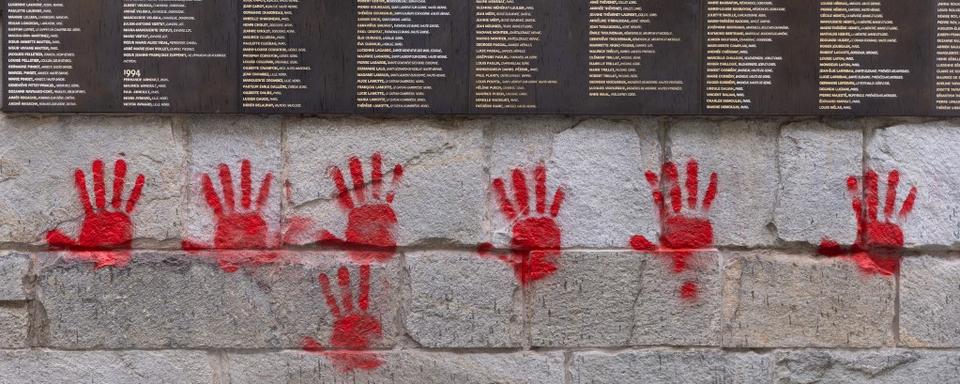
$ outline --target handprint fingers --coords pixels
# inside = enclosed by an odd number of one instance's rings
[[[678,180],[678,171],[676,166],[673,162],[665,163],[662,168],[662,174],[668,185],[672,209],[674,213],[680,213],[682,208],[682,202],[681,189]]]
[[[327,305],[333,317],[337,319],[342,318],[342,313],[336,299],[333,294],[330,286],[330,282],[328,277],[325,273],[321,273],[318,277],[321,288]]]
[[[514,209],[513,205],[507,196],[503,179],[498,178],[493,181],[493,187],[499,203],[501,212],[508,220],[514,220],[516,217],[516,212]]]
[[[864,192],[867,209],[867,214],[866,219],[872,222],[877,220],[879,200],[878,185],[878,174],[871,170],[864,175]]]
[[[382,156],[378,151],[371,156],[371,194],[374,199],[379,199],[382,191],[382,181],[383,177],[382,170]]]
[[[512,182],[514,193],[519,215],[525,216],[529,214],[529,199],[526,181],[526,177],[522,169],[518,168],[512,171]]]
[[[341,294],[341,301],[343,306],[343,310],[348,313],[352,313],[354,311],[351,287],[351,280],[349,270],[345,267],[340,267],[338,270],[338,283]]]
[[[888,173],[886,197],[884,207],[884,217],[889,220],[892,216],[895,208],[895,203],[897,195],[897,189],[900,179],[898,171],[894,170]]]
[[[349,166],[351,177],[353,184],[353,189],[355,196],[355,200],[357,204],[361,205],[365,204],[365,197],[364,188],[365,184],[362,166],[360,159],[355,156],[349,159]]]
[[[142,191],[145,184],[145,177],[140,173],[135,181],[134,187],[129,197],[125,208],[125,212],[129,214],[133,212],[142,195]]]
[[[718,192],[718,175],[716,172],[712,172],[710,178],[710,179],[706,193],[702,204],[702,208],[704,212],[708,212],[711,208],[714,201],[717,196]]]
[[[232,177],[230,169],[226,164],[219,164],[219,176],[221,184],[221,188],[223,193],[223,200],[226,206],[227,213],[235,211],[235,202]]]
[[[205,199],[208,205],[213,211],[214,215],[218,217],[223,216],[223,209],[218,195],[213,186],[211,178],[208,174],[203,174],[201,183]]]
[[[112,207],[116,210],[120,209],[122,197],[121,197],[124,187],[127,169],[126,164],[124,161],[118,159],[115,163],[114,169],[113,192],[111,203]]]
[[[564,190],[559,186],[554,195],[553,203],[552,203],[550,211],[550,215],[553,217],[557,217],[562,206],[563,202],[565,198],[565,194]]]
[[[698,170],[698,162],[691,160],[687,164],[686,170],[687,172],[686,180],[687,196],[688,209],[697,209],[698,189],[699,189]]]
[[[545,166],[541,164],[536,167],[534,172],[536,203],[536,211],[540,214],[544,214],[546,209],[546,170]]]
[[[94,191],[96,208],[101,211],[105,209],[106,204],[104,174],[104,165],[102,161],[98,159],[93,162],[92,169],[94,185]]]
[[[918,192],[916,187],[912,187],[907,197],[904,202],[902,207],[898,215],[901,219],[905,219],[910,213],[914,207]]]
[[[90,201],[90,197],[87,189],[86,182],[85,174],[81,169],[77,169],[74,174],[75,178],[75,187],[78,193],[78,197],[84,209],[85,214],[90,215],[94,213],[93,207]]]

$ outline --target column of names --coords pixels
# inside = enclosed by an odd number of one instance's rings
[[[908,68],[894,68],[867,63],[871,60],[876,60],[881,54],[882,49],[889,47],[895,50],[900,37],[898,26],[883,13],[881,1],[826,1],[820,0],[818,108],[821,111],[851,111],[866,101],[873,99],[897,99],[898,95],[894,88],[896,82],[900,82],[912,71]]]
[[[960,111],[960,2],[954,1],[938,1],[937,6],[936,41],[936,60],[935,77],[936,81],[935,100],[935,110],[940,111]]]
[[[666,79],[644,78],[639,71],[645,60],[644,57],[657,54],[660,46],[667,44],[678,44],[683,40],[672,31],[666,30],[655,30],[649,27],[661,15],[643,8],[639,0],[589,0],[589,32],[588,95],[592,97],[636,97],[642,92],[657,91],[668,91],[675,92],[684,90],[684,81],[680,79]]]
[[[732,1],[728,0],[707,0],[706,12],[705,83],[704,108],[708,111],[745,111],[754,108],[754,101],[750,96],[750,91],[757,88],[774,86],[773,75],[783,60],[781,52],[767,52],[781,44],[790,34],[790,27],[772,22],[772,16],[786,12],[786,8],[777,4],[773,1],[753,0]]]
[[[479,109],[532,110],[537,108],[536,100],[532,95],[533,87],[540,85],[556,85],[559,81],[550,79],[542,79],[538,77],[539,67],[538,45],[543,37],[536,24],[535,10],[533,5],[525,5],[513,0],[475,0],[474,63],[474,73],[473,106]]]
[[[292,18],[300,6],[300,0],[241,0],[241,107],[272,110],[283,109],[298,109],[304,107],[299,101],[291,100],[291,93],[306,90],[308,86],[302,82],[301,74],[312,70],[311,66],[303,64],[302,57],[306,52],[306,48],[294,46],[288,43],[288,37],[297,33]]]
[[[60,1],[42,1],[28,0],[8,3],[5,36],[7,40],[6,57],[6,67],[7,75],[5,87],[7,105],[12,107],[57,108],[77,107],[77,98],[88,92],[71,79],[77,54],[68,47],[64,46],[63,38],[70,34],[76,34],[82,32],[76,21],[64,12],[64,3]]]
[[[449,58],[448,53],[444,48],[426,43],[432,34],[440,33],[441,23],[452,16],[447,6],[424,0],[357,0],[357,85],[357,107],[361,109],[418,109],[425,110],[431,108],[429,95],[435,81],[446,78],[443,65]]]

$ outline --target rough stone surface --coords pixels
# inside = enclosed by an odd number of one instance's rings
[[[51,384],[74,383],[123,384],[135,383],[152,384],[183,383],[209,384],[214,381],[214,373],[211,365],[213,357],[202,351],[62,351],[40,350],[21,350],[19,351],[0,351],[0,384]]]
[[[650,188],[642,175],[646,169],[659,168],[661,152],[658,136],[659,121],[655,119],[638,121],[606,120],[593,119],[580,122],[568,119],[552,118],[527,118],[523,119],[495,119],[487,123],[492,139],[489,162],[490,179],[504,178],[509,198],[516,205],[511,179],[511,171],[520,167],[527,175],[528,196],[534,197],[533,169],[539,164],[547,166],[547,203],[551,205],[556,189],[562,186],[565,194],[565,199],[556,220],[562,231],[562,242],[565,247],[601,248],[606,247],[622,248],[627,245],[631,236],[640,233],[656,233],[658,226],[656,214],[650,198]],[[488,187],[487,214],[490,223],[491,241],[499,247],[508,247],[512,235],[512,224],[502,213],[495,194]]]
[[[24,285],[24,278],[28,275],[30,266],[30,259],[28,255],[21,253],[4,253],[0,252],[0,301],[21,301],[27,299],[26,287]]]
[[[719,253],[715,252],[703,252],[695,255],[688,261],[691,269],[677,274],[669,256],[627,252],[599,252],[566,252],[560,257],[556,274],[531,285],[529,289],[529,313],[533,346],[559,347],[568,346],[683,345],[698,346],[719,346],[720,304]],[[699,296],[694,300],[681,298],[680,287],[687,281],[696,282],[699,287]]]
[[[495,348],[518,347],[523,343],[523,319],[522,292],[510,266],[493,258],[481,258],[474,252],[454,252],[426,251],[406,253],[406,264],[409,282],[404,323],[408,334],[421,346],[433,348]]]
[[[74,238],[78,233],[83,211],[74,183],[74,171],[81,168],[87,175],[88,192],[93,193],[91,163],[100,158],[106,163],[107,183],[111,184],[115,159],[125,159],[128,165],[126,199],[137,174],[144,174],[146,181],[142,197],[131,217],[135,239],[158,241],[178,238],[181,226],[180,212],[185,156],[183,133],[172,126],[169,119],[160,117],[125,117],[65,116],[61,117],[0,117],[0,228],[0,243],[45,243],[47,231],[57,228]],[[107,185],[107,195],[112,194],[112,187]]]
[[[881,194],[885,193],[888,172],[895,169],[900,171],[901,179],[896,211],[900,209],[912,185],[919,189],[914,211],[904,220],[893,218],[902,228],[907,246],[934,245],[960,247],[960,165],[960,151],[956,148],[960,140],[960,127],[947,122],[933,122],[924,124],[906,124],[875,130],[867,148],[867,165],[882,175]]]
[[[563,185],[549,162],[553,153],[553,142],[555,135],[562,131],[573,128],[576,124],[576,120],[559,118],[527,118],[517,119],[497,118],[489,120],[472,122],[483,128],[489,137],[489,152],[487,160],[488,179],[484,186],[485,196],[485,222],[484,229],[487,234],[484,239],[501,248],[509,247],[512,235],[512,223],[503,213],[491,184],[497,177],[505,181],[507,196],[516,207],[514,188],[512,188],[511,174],[514,169],[522,169],[527,176],[528,190],[534,187],[532,172],[539,163],[548,166],[546,174],[547,195],[551,203],[556,190]],[[567,213],[568,200],[561,209],[558,224]],[[561,238],[564,243],[569,239]],[[536,195],[528,192],[530,197]]]
[[[41,255],[37,296],[46,313],[45,331],[41,336],[41,345],[59,348],[300,348],[303,337],[310,336],[325,344],[329,340],[334,319],[327,308],[318,280],[319,273],[336,276],[339,265],[349,266],[354,303],[357,299],[359,274],[342,253],[281,253],[274,264],[247,267],[233,273],[223,272],[204,255],[185,255],[174,253],[137,253],[127,268],[94,270],[90,264],[59,260],[53,255]],[[383,339],[371,345],[375,348],[393,345],[397,329],[399,266],[395,263],[373,265],[371,269],[370,314],[379,319],[383,328]],[[340,301],[339,289],[334,284],[335,296]]]
[[[960,317],[960,261],[953,259],[945,259],[924,256],[906,258],[902,261],[900,287],[900,313],[899,320],[901,345],[915,347],[960,347],[960,326],[957,321]]]
[[[18,304],[14,305],[0,305],[0,349],[25,348],[29,346],[28,341],[29,314],[26,304]]]
[[[890,346],[894,343],[893,329],[895,310],[896,283],[893,277],[863,274],[853,261],[842,258],[815,258],[783,254],[776,251],[731,252],[725,263],[723,316],[724,320],[723,343],[724,347],[747,348],[795,347],[873,347]]]
[[[779,189],[774,221],[778,235],[784,241],[818,244],[825,236],[844,244],[851,244],[856,236],[856,225],[846,181],[849,176],[860,176],[862,172],[863,135],[861,130],[833,128],[817,121],[807,121],[787,125],[782,128],[779,141]]]
[[[342,372],[332,366],[327,358],[321,355],[302,352],[289,352],[258,354],[232,354],[228,356],[228,379],[231,384],[255,384],[266,383],[289,384],[347,384],[360,383],[475,384],[505,383],[516,384],[555,384],[564,382],[563,353],[518,353],[472,354],[435,353],[412,351],[377,353],[384,364],[376,370],[367,372],[360,371]]]
[[[588,120],[557,134],[553,140],[552,154],[547,164],[549,181],[563,186],[566,197],[557,220],[563,232],[564,247],[607,248],[625,248],[633,234],[655,234],[659,228],[657,213],[651,199],[651,190],[644,176],[645,169],[659,169],[661,153],[658,137],[658,125],[656,120],[646,120],[640,123],[627,121]],[[530,196],[534,196],[534,183],[529,180]],[[506,172],[495,176],[506,177]]]
[[[185,210],[185,229],[184,238],[201,245],[211,246],[214,241],[217,220],[204,195],[201,182],[203,175],[208,173],[219,199],[226,205],[218,168],[221,163],[229,167],[235,193],[236,211],[241,213],[255,211],[253,207],[249,210],[241,207],[241,160],[249,160],[251,164],[252,200],[256,198],[265,176],[269,171],[273,176],[269,196],[265,206],[258,212],[269,228],[270,239],[263,247],[278,246],[281,227],[281,207],[284,184],[281,156],[281,120],[276,118],[206,117],[189,117],[183,122],[190,135],[190,151],[191,157],[188,179],[189,202]]]
[[[362,160],[366,183],[370,182],[370,156],[378,151],[383,155],[384,180],[390,180],[393,166],[398,163],[404,167],[403,179],[392,205],[398,220],[396,231],[398,244],[405,245],[432,242],[476,245],[481,239],[486,182],[483,130],[478,127],[451,121],[407,120],[370,120],[358,119],[299,119],[288,122],[285,141],[287,149],[285,160],[290,183],[291,207],[289,214],[313,219],[318,227],[342,237],[346,224],[346,214],[335,200],[336,188],[328,173],[333,166],[340,167],[350,185],[348,162],[354,155]]]
[[[729,120],[725,121],[684,120],[671,126],[668,132],[670,147],[670,159],[679,165],[682,184],[686,179],[686,165],[691,158],[699,162],[699,193],[697,199],[700,208],[707,189],[711,172],[718,172],[718,192],[708,216],[713,224],[715,243],[719,246],[740,246],[744,247],[767,246],[775,244],[777,236],[772,229],[778,189],[777,148],[779,123],[775,121],[759,120],[746,122]]]
[[[754,384],[769,383],[769,357],[752,353],[724,353],[717,351],[693,351],[685,352],[650,350],[621,352],[612,354],[600,352],[574,352],[571,369],[572,373],[572,384],[610,384],[633,383],[683,384]]]
[[[857,352],[816,350],[808,351],[779,352],[774,355],[776,384],[799,384],[822,383],[867,384],[940,383],[949,384],[960,384],[960,355],[956,352],[946,352],[899,350],[861,351]]]

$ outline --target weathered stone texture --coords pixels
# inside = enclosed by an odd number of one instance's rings
[[[214,381],[214,373],[211,364],[213,358],[203,351],[62,351],[40,350],[20,350],[18,351],[0,351],[0,384],[51,384],[74,383],[121,384],[139,383],[150,384],[184,383],[208,384]]]
[[[960,383],[960,355],[956,352],[947,352],[895,350],[861,351],[856,352],[817,350],[782,352],[774,354],[776,384],[840,383],[847,384],[907,384],[920,383],[955,384]]]
[[[26,303],[12,305],[10,304],[0,305],[0,349],[25,348],[29,346],[28,341],[29,313]]]
[[[957,146],[960,141],[960,126],[947,122],[933,122],[922,124],[906,124],[875,130],[867,148],[867,164],[881,175],[881,194],[885,194],[888,171],[898,170],[900,174],[899,194],[896,207],[898,212],[912,185],[919,189],[914,212],[904,220],[893,218],[902,228],[907,246],[937,245],[960,247],[960,165],[960,151]]]
[[[658,137],[658,121],[651,119],[637,123],[630,121],[587,120],[559,133],[553,138],[551,155],[548,161],[548,181],[563,186],[566,198],[558,216],[558,222],[563,231],[563,246],[570,248],[626,248],[630,237],[635,234],[655,235],[659,228],[657,213],[651,198],[651,189],[644,176],[645,169],[659,169],[661,153]],[[532,198],[534,185],[531,176],[528,186]],[[508,173],[497,173],[492,176],[508,178]],[[503,153],[498,155],[510,160],[511,154]],[[554,189],[549,189],[550,203]]]
[[[674,272],[674,265],[669,255],[652,255],[639,253],[595,252],[566,252],[559,258],[557,274],[530,285],[529,291],[529,312],[533,345],[553,347],[578,346],[672,345],[711,346],[719,345],[720,305],[719,256],[718,252],[704,252],[694,255],[688,261],[690,269],[680,273]],[[686,281],[694,281],[699,287],[699,296],[694,300],[681,298],[680,288]]]
[[[232,384],[258,384],[262,383],[295,384],[411,383],[424,384],[488,384],[492,383],[529,384],[556,384],[564,382],[563,354],[558,352],[548,353],[511,353],[477,354],[435,353],[413,351],[395,351],[376,354],[383,362],[382,366],[372,371],[361,371],[343,372],[331,365],[324,355],[301,352],[288,352],[257,354],[231,354],[228,358],[228,381]]]
[[[602,352],[574,352],[571,369],[572,373],[572,384],[611,384],[634,383],[679,384],[756,384],[769,383],[769,357],[752,353],[725,353],[717,351],[688,351],[684,352],[657,350],[637,350],[610,354]]]
[[[526,119],[495,119],[487,123],[492,139],[489,162],[490,179],[501,178],[505,181],[508,197],[516,205],[511,178],[512,170],[522,168],[527,176],[527,187],[531,207],[535,207],[533,170],[539,164],[545,164],[547,171],[547,205],[551,204],[557,188],[563,188],[566,197],[556,220],[563,232],[563,246],[568,247],[582,247],[595,248],[607,247],[622,248],[627,246],[630,236],[637,234],[655,234],[658,229],[656,214],[650,198],[650,188],[642,175],[645,170],[659,168],[661,153],[658,135],[659,122],[655,119],[639,121],[589,120],[578,122],[569,119],[551,118],[530,118]],[[495,194],[488,187],[487,214],[491,224],[492,243],[501,247],[508,247],[512,234],[511,222],[502,213]]]
[[[765,120],[749,121],[723,121],[681,120],[668,130],[670,160],[676,162],[680,171],[682,186],[687,175],[685,166],[692,159],[699,161],[699,193],[697,199],[699,208],[707,189],[711,172],[718,173],[718,194],[708,215],[713,224],[715,243],[719,246],[769,246],[775,244],[776,237],[771,228],[774,219],[779,179],[777,165],[778,122]]]
[[[807,121],[787,125],[782,128],[779,141],[779,189],[774,222],[780,238],[785,241],[818,244],[825,236],[844,244],[852,243],[856,235],[856,223],[845,181],[850,176],[858,176],[862,174],[863,135],[861,130],[833,128],[817,121]]]
[[[371,168],[370,156],[379,151],[383,157],[385,189],[389,189],[393,166],[398,163],[404,167],[403,179],[392,205],[398,220],[396,231],[398,245],[408,245],[429,242],[476,244],[481,240],[486,181],[484,169],[485,155],[482,129],[455,121],[415,120],[373,120],[353,118],[349,119],[298,119],[287,122],[285,161],[290,182],[291,209],[287,216],[301,216],[313,219],[317,226],[339,236],[343,235],[347,216],[335,199],[337,189],[330,176],[330,169],[335,166],[341,168],[350,186],[349,159],[355,155],[362,161],[366,183],[370,183]]]
[[[128,267],[94,270],[91,264],[55,259],[55,255],[41,255],[42,265],[39,269],[37,296],[46,313],[45,325],[41,340],[43,346],[74,349],[89,348],[300,348],[303,337],[311,336],[325,344],[330,337],[334,319],[327,308],[318,280],[319,273],[326,273],[335,283],[337,270],[343,264],[350,271],[354,304],[358,297],[359,272],[341,253],[279,253],[277,263],[243,268],[235,273],[225,273],[209,260],[213,255],[195,254],[137,253]],[[383,326],[383,339],[372,343],[373,349],[392,345],[397,334],[399,265],[394,262],[389,264],[376,264],[371,267],[370,312]],[[334,298],[341,300],[338,288],[334,285]]]
[[[900,313],[899,317],[900,341],[902,345],[914,347],[960,347],[960,261],[953,259],[945,259],[924,256],[905,258],[902,263],[900,286]]]
[[[184,120],[184,126],[189,130],[191,160],[187,177],[189,196],[184,218],[185,226],[184,237],[193,242],[209,246],[213,244],[217,220],[203,193],[201,181],[204,174],[208,174],[219,199],[225,201],[222,182],[219,176],[219,165],[224,164],[229,167],[235,196],[236,212],[256,211],[254,206],[247,210],[241,206],[241,160],[249,160],[251,164],[251,177],[252,199],[256,199],[265,176],[268,172],[274,175],[266,205],[258,212],[266,224],[272,237],[266,247],[278,245],[278,234],[281,228],[281,207],[284,185],[281,149],[282,120],[276,118],[248,117],[191,117]],[[229,202],[222,202],[226,207]]]
[[[44,243],[47,231],[58,228],[69,236],[77,236],[84,212],[75,187],[74,172],[79,168],[87,174],[88,193],[93,193],[91,163],[97,159],[103,160],[106,166],[108,197],[112,194],[114,160],[125,159],[128,167],[124,202],[128,196],[137,174],[144,174],[146,181],[142,197],[131,216],[135,239],[164,240],[178,238],[181,226],[180,212],[185,156],[182,131],[173,128],[169,119],[161,117],[65,117],[0,117],[0,243]]]
[[[31,261],[28,255],[16,252],[10,253],[6,253],[0,252],[0,301],[21,301],[27,299],[26,287],[24,285],[24,279],[28,275]]]
[[[725,264],[723,316],[724,320],[723,343],[724,347],[747,348],[797,347],[872,347],[891,346],[894,340],[893,331],[895,308],[896,284],[893,277],[869,275],[862,273],[853,261],[843,258],[815,258],[805,255],[788,255],[773,251],[731,252]]]
[[[408,333],[419,345],[430,348],[495,348],[518,347],[523,343],[523,323],[522,292],[513,271],[512,267],[494,258],[481,258],[476,252],[457,252],[426,251],[406,253],[406,264],[409,281],[404,323]]]

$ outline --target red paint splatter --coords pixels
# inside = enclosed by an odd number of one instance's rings
[[[368,313],[370,281],[370,265],[359,266],[360,281],[356,308],[353,301],[350,272],[346,267],[339,268],[337,275],[337,284],[340,290],[341,301],[338,302],[332,291],[330,279],[326,274],[319,274],[319,281],[327,305],[335,320],[331,337],[329,343],[336,351],[326,351],[320,343],[311,337],[304,338],[303,349],[310,352],[321,353],[331,360],[332,364],[344,372],[356,370],[373,370],[383,363],[376,354],[368,351],[371,343],[383,336],[380,322]]]
[[[47,243],[53,249],[66,249],[78,252],[72,257],[93,262],[96,268],[126,265],[130,260],[129,250],[132,241],[133,227],[130,217],[140,199],[145,180],[142,174],[138,175],[130,195],[124,204],[122,197],[128,164],[121,158],[115,161],[112,197],[108,208],[107,203],[103,161],[98,159],[92,162],[94,203],[91,203],[87,187],[85,173],[80,169],[76,169],[74,175],[75,187],[84,210],[84,216],[78,237],[73,239],[56,229],[47,232]]]
[[[855,214],[857,225],[857,234],[855,243],[847,248],[827,238],[822,241],[818,250],[821,255],[836,257],[849,257],[866,273],[890,276],[899,270],[901,254],[904,243],[904,236],[901,228],[894,220],[897,192],[900,181],[899,171],[893,170],[888,173],[886,194],[884,199],[883,218],[879,218],[879,176],[874,170],[868,170],[864,176],[864,188],[862,192],[856,177],[850,176],[847,181],[847,187],[851,197],[851,206]],[[897,220],[903,222],[911,212],[917,197],[917,188],[912,186],[897,215]],[[862,206],[865,200],[866,207]]]
[[[511,251],[509,256],[497,256],[503,261],[513,266],[516,275],[520,282],[525,284],[542,279],[554,273],[557,268],[554,261],[560,256],[561,240],[561,231],[556,221],[565,196],[562,187],[556,190],[548,210],[547,203],[546,170],[545,165],[541,164],[534,169],[533,176],[535,184],[535,207],[531,210],[526,176],[521,168],[512,170],[512,184],[514,195],[513,201],[508,197],[503,179],[498,178],[493,181],[493,187],[502,214],[512,223]],[[485,243],[477,247],[482,256],[493,249],[491,244]]]
[[[380,262],[386,261],[393,257],[396,249],[395,228],[398,222],[396,214],[392,207],[395,195],[403,176],[403,168],[400,164],[394,165],[389,190],[384,193],[383,181],[382,156],[379,152],[371,155],[371,180],[369,187],[365,181],[361,161],[355,156],[349,159],[349,169],[352,183],[352,187],[347,186],[342,170],[338,167],[331,167],[330,175],[337,189],[337,199],[340,206],[347,214],[347,221],[345,235],[343,239],[325,230],[321,231],[317,238],[320,244],[349,247],[347,252],[351,259],[359,263]]]
[[[675,163],[669,162],[663,165],[660,175],[648,170],[645,175],[651,187],[653,200],[659,215],[661,227],[659,247],[640,234],[630,238],[630,246],[636,250],[656,252],[661,255],[668,256],[672,259],[674,273],[679,273],[687,270],[689,258],[698,250],[712,248],[714,240],[712,222],[706,217],[718,193],[718,175],[712,172],[703,200],[698,208],[699,184],[699,166],[696,160],[690,159],[687,164],[685,185],[687,194],[686,207],[689,211],[684,211],[681,185],[679,181],[679,173]],[[679,294],[681,298],[694,300],[698,295],[698,286],[693,281],[687,281],[680,286]],[[670,197],[670,203],[668,208],[662,190],[667,190]]]
[[[241,163],[240,192],[239,207],[236,199],[232,174],[230,168],[225,164],[220,164],[218,168],[222,194],[222,199],[215,190],[211,177],[205,173],[201,180],[202,191],[207,204],[211,208],[216,222],[212,245],[189,240],[182,241],[182,248],[189,251],[214,250],[219,265],[224,271],[235,272],[241,265],[250,264],[270,263],[278,257],[276,253],[250,252],[224,252],[228,250],[252,250],[276,248],[278,236],[270,235],[268,226],[262,215],[262,211],[268,200],[273,177],[271,172],[267,172],[260,185],[255,200],[253,196],[250,161],[245,159]]]

